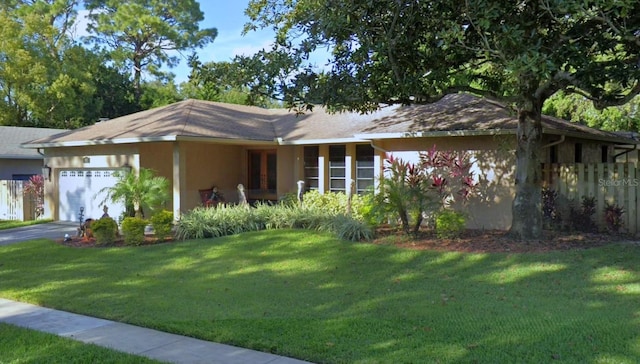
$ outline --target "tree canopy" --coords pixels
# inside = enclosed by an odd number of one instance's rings
[[[516,188],[511,233],[522,238],[536,238],[542,235],[540,155],[542,148],[541,112],[544,101],[559,91],[578,94],[594,103],[597,108],[625,104],[640,92],[640,3],[635,0],[562,0],[498,1],[484,0],[449,1],[333,0],[252,0],[246,11],[251,20],[245,30],[271,26],[277,32],[273,49],[239,59],[240,64],[255,71],[249,82],[255,91],[280,97],[290,104],[321,103],[334,108],[365,111],[377,108],[380,103],[405,103],[430,102],[450,93],[466,91],[501,101],[514,107],[518,116],[515,183]],[[323,69],[308,64],[309,53],[321,48],[329,48],[331,57]]]
[[[90,12],[90,20],[88,31],[93,34],[88,38],[97,45],[109,51],[113,60],[118,64],[133,70],[136,100],[139,100],[141,92],[140,86],[143,69],[155,75],[159,74],[161,65],[172,67],[176,65],[179,59],[175,52],[180,52],[202,47],[215,39],[217,32],[216,28],[200,29],[198,24],[204,17],[197,0],[132,0],[125,2],[118,0],[85,0],[86,7]]]

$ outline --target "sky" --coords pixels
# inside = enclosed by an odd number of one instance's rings
[[[200,0],[200,7],[204,14],[204,20],[200,24],[200,28],[217,28],[218,34],[214,41],[202,49],[195,50],[201,62],[214,62],[229,61],[237,55],[251,55],[264,48],[270,48],[273,41],[273,32],[269,30],[264,30],[256,32],[251,32],[242,37],[243,25],[248,22],[248,18],[243,14],[250,0]],[[184,57],[179,66],[170,70],[176,75],[176,84],[186,81],[189,71]],[[185,58],[190,54],[184,54]]]
[[[270,29],[251,31],[243,36],[242,32],[244,25],[250,20],[244,13],[250,0],[199,0],[201,10],[204,14],[204,19],[199,25],[201,29],[214,27],[218,30],[218,34],[214,41],[203,48],[195,50],[201,62],[212,62],[231,61],[235,56],[240,55],[250,56],[262,49],[270,49],[273,42],[274,32]],[[190,70],[187,64],[187,58],[192,52],[187,50],[180,55],[180,65],[170,69],[163,69],[174,74],[176,84],[187,81]],[[73,36],[77,38],[88,34],[84,30],[87,24],[86,16],[89,12],[80,8],[77,22]],[[323,68],[322,64],[328,58],[326,51],[317,50],[311,57],[310,61]]]

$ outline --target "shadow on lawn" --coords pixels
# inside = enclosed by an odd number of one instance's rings
[[[0,296],[39,303],[51,307],[118,320],[215,341],[220,341],[318,362],[607,362],[640,362],[640,274],[638,270],[640,246],[618,244],[597,249],[539,254],[470,254],[403,250],[391,247],[339,242],[329,237],[306,232],[271,232],[137,248],[99,249],[71,249],[47,243],[21,244],[0,250]],[[37,267],[28,264],[37,259]]]

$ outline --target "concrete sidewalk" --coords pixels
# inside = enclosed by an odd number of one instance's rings
[[[221,344],[191,338],[130,325],[41,307],[0,298],[0,322],[54,334],[84,342],[93,344],[170,363],[277,364],[300,364],[308,362],[267,353]]]

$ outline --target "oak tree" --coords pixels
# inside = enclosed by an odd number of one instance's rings
[[[544,102],[558,91],[578,94],[593,102],[597,108],[624,104],[640,92],[640,2],[633,0],[524,0],[517,1],[467,0],[456,1],[442,0],[424,1],[414,0],[252,0],[246,11],[251,20],[245,30],[266,27],[276,29],[274,48],[237,61],[256,72],[246,81],[256,90],[280,97],[290,104],[321,103],[332,108],[365,111],[377,108],[382,103],[406,103],[431,102],[451,93],[465,91],[497,100],[514,107],[518,120],[515,180],[516,193],[512,206],[512,235],[526,239],[541,237],[542,230],[540,158],[542,149],[541,115]],[[308,56],[318,49],[328,49],[330,56],[325,65],[309,65]]]

